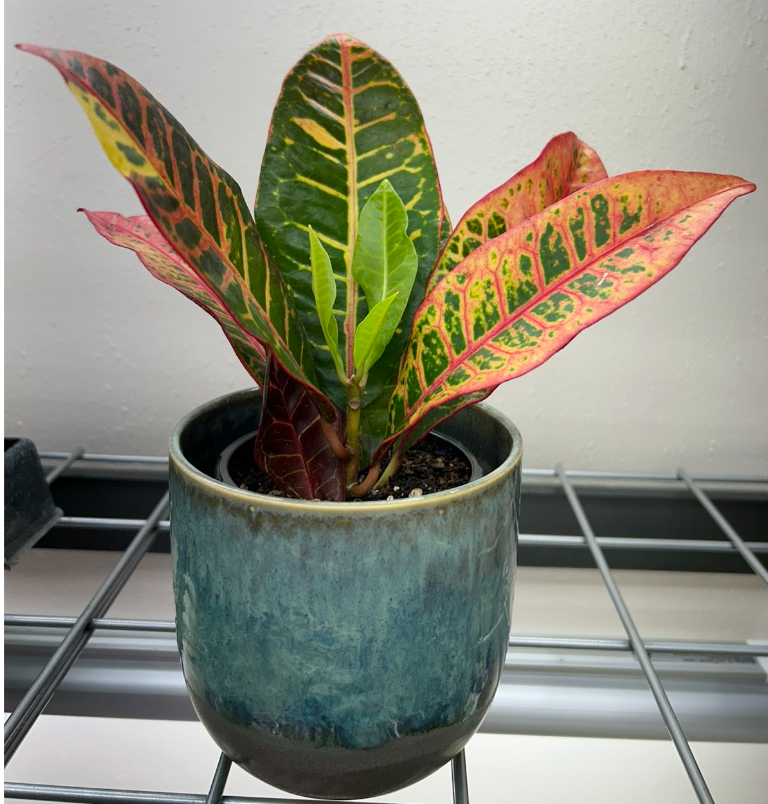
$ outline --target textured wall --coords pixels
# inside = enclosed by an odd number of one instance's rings
[[[630,306],[588,330],[541,368],[497,391],[491,400],[515,420],[525,436],[527,466],[547,466],[561,458],[569,467],[669,469],[681,462],[698,471],[768,472],[768,373],[765,356],[768,343],[768,158],[768,2],[658,0],[635,4],[602,0],[577,3],[488,0],[475,8],[456,0],[432,3],[331,0],[323,3],[226,0],[216,3],[6,0],[6,287],[6,432],[30,435],[44,448],[65,449],[84,443],[91,451],[163,453],[169,431],[182,413],[208,398],[248,384],[248,379],[214,322],[172,290],[150,278],[133,255],[101,240],[75,211],[79,206],[138,214],[139,202],[102,154],[83,115],[50,66],[10,48],[15,40],[83,50],[112,60],[141,80],[178,116],[209,154],[239,180],[247,198],[253,197],[270,114],[284,73],[306,49],[331,31],[346,31],[367,42],[395,62],[419,98],[430,131],[449,209],[455,221],[472,202],[535,157],[550,136],[570,128],[599,152],[610,172],[666,168],[735,173],[758,183],[758,193],[736,202],[674,272]]]

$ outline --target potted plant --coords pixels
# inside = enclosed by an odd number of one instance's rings
[[[272,118],[253,216],[235,181],[203,152],[172,115],[141,85],[114,65],[80,53],[19,46],[53,63],[84,110],[111,161],[135,188],[148,215],[126,218],[114,213],[85,212],[94,227],[111,242],[134,251],[153,275],[184,293],[216,319],[260,391],[241,392],[207,404],[182,420],[171,441],[171,510],[178,639],[187,686],[201,719],[226,753],[257,776],[293,793],[334,799],[378,795],[419,779],[453,757],[476,730],[493,697],[505,659],[514,568],[521,443],[513,424],[478,403],[501,383],[534,369],[587,327],[643,292],[671,269],[735,198],[755,188],[737,176],[648,170],[609,177],[596,153],[570,132],[553,138],[535,161],[479,201],[452,227],[445,209],[431,147],[417,103],[401,77],[381,55],[349,36],[335,35],[309,51],[287,75]],[[410,449],[438,426],[474,454],[481,476],[457,487],[412,499],[395,499],[398,472]],[[276,490],[261,495],[215,479],[222,454],[239,439]]]

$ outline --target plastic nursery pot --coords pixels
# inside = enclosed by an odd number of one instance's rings
[[[223,450],[216,462],[214,473],[214,478],[220,480],[228,485],[237,487],[238,485],[233,478],[230,469],[230,462],[237,451],[248,443],[251,453],[257,432],[253,430],[233,442]],[[470,480],[478,479],[484,475],[483,469],[468,448],[453,438],[442,433],[432,432],[427,435],[426,440],[436,443],[448,444],[454,447],[463,455],[470,467]]]
[[[56,524],[62,513],[55,505],[42,466],[35,444],[31,440],[23,438],[4,438],[4,500],[5,568],[9,569],[16,564],[23,553],[30,548]]]
[[[521,451],[521,435],[506,418],[486,407],[470,406],[440,426],[442,431],[470,447],[486,475],[458,488],[413,499],[354,503],[311,502],[262,495],[227,486],[212,477],[221,450],[253,429],[261,401],[259,390],[226,395],[190,413],[177,427],[170,446],[171,529],[178,646],[188,690],[200,719],[223,751],[252,775],[297,795],[338,799],[371,797],[397,790],[424,777],[455,757],[479,726],[496,692],[507,650],[516,551]]]

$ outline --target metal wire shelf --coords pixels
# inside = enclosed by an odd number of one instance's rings
[[[756,485],[768,491],[768,478],[713,475],[692,476],[681,467],[676,474],[568,471],[559,463],[553,470],[523,470],[524,479],[543,478],[555,480],[566,497],[582,535],[520,534],[519,543],[547,547],[584,546],[589,550],[628,638],[618,639],[511,636],[509,647],[626,652],[637,660],[699,802],[715,803],[653,663],[652,655],[665,653],[737,657],[768,657],[768,645],[642,639],[605,558],[603,548],[738,553],[757,576],[768,586],[768,571],[757,556],[768,553],[768,542],[744,541],[716,507],[703,488],[706,484]],[[63,516],[59,528],[92,528],[137,531],[118,563],[78,617],[5,615],[5,625],[66,629],[65,637],[6,721],[4,731],[6,766],[97,630],[174,633],[173,622],[104,618],[106,613],[160,533],[169,530],[167,492],[146,519]],[[576,491],[576,483],[589,480],[675,483],[688,490],[721,531],[726,539],[663,539],[596,536]],[[280,804],[291,799],[223,796],[232,761],[222,753],[207,794],[183,794],[35,784],[5,783],[5,798],[96,804],[113,804],[118,801],[139,804]],[[41,458],[59,462],[47,476],[49,485],[80,462],[106,462],[114,464],[166,465],[167,458],[86,453],[81,447],[71,453],[41,452]],[[453,804],[469,804],[466,761],[463,751],[452,762]]]

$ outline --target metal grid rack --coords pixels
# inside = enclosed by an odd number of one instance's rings
[[[699,802],[713,804],[714,801],[654,665],[651,654],[691,654],[699,656],[768,657],[768,646],[737,643],[642,639],[605,558],[603,548],[657,551],[678,550],[705,553],[738,553],[757,576],[768,586],[768,572],[756,555],[768,553],[768,542],[745,542],[709,498],[703,487],[710,482],[734,487],[757,484],[768,491],[768,479],[721,476],[692,476],[681,467],[676,475],[569,471],[559,464],[552,470],[523,470],[523,479],[552,478],[564,492],[582,535],[520,534],[519,544],[555,548],[587,546],[627,636],[622,639],[571,638],[511,636],[509,648],[614,651],[632,654],[640,667]],[[136,533],[120,560],[78,617],[5,615],[5,626],[38,626],[66,630],[66,636],[4,724],[6,766],[97,629],[174,633],[175,625],[171,622],[103,618],[160,532],[169,530],[167,491],[145,520],[92,517],[61,517],[60,526],[108,529],[135,529]],[[590,480],[676,483],[686,488],[722,532],[726,539],[693,539],[596,537],[574,485]],[[223,796],[232,761],[222,754],[207,794],[185,794],[12,783],[5,783],[5,798],[96,804],[123,802],[138,804],[273,804],[291,800]],[[166,458],[88,454],[79,449],[71,453],[41,453],[41,458],[58,462],[47,477],[49,485],[79,462],[105,462],[123,464],[167,464]],[[468,804],[469,798],[465,758],[463,751],[452,761],[453,803]]]

